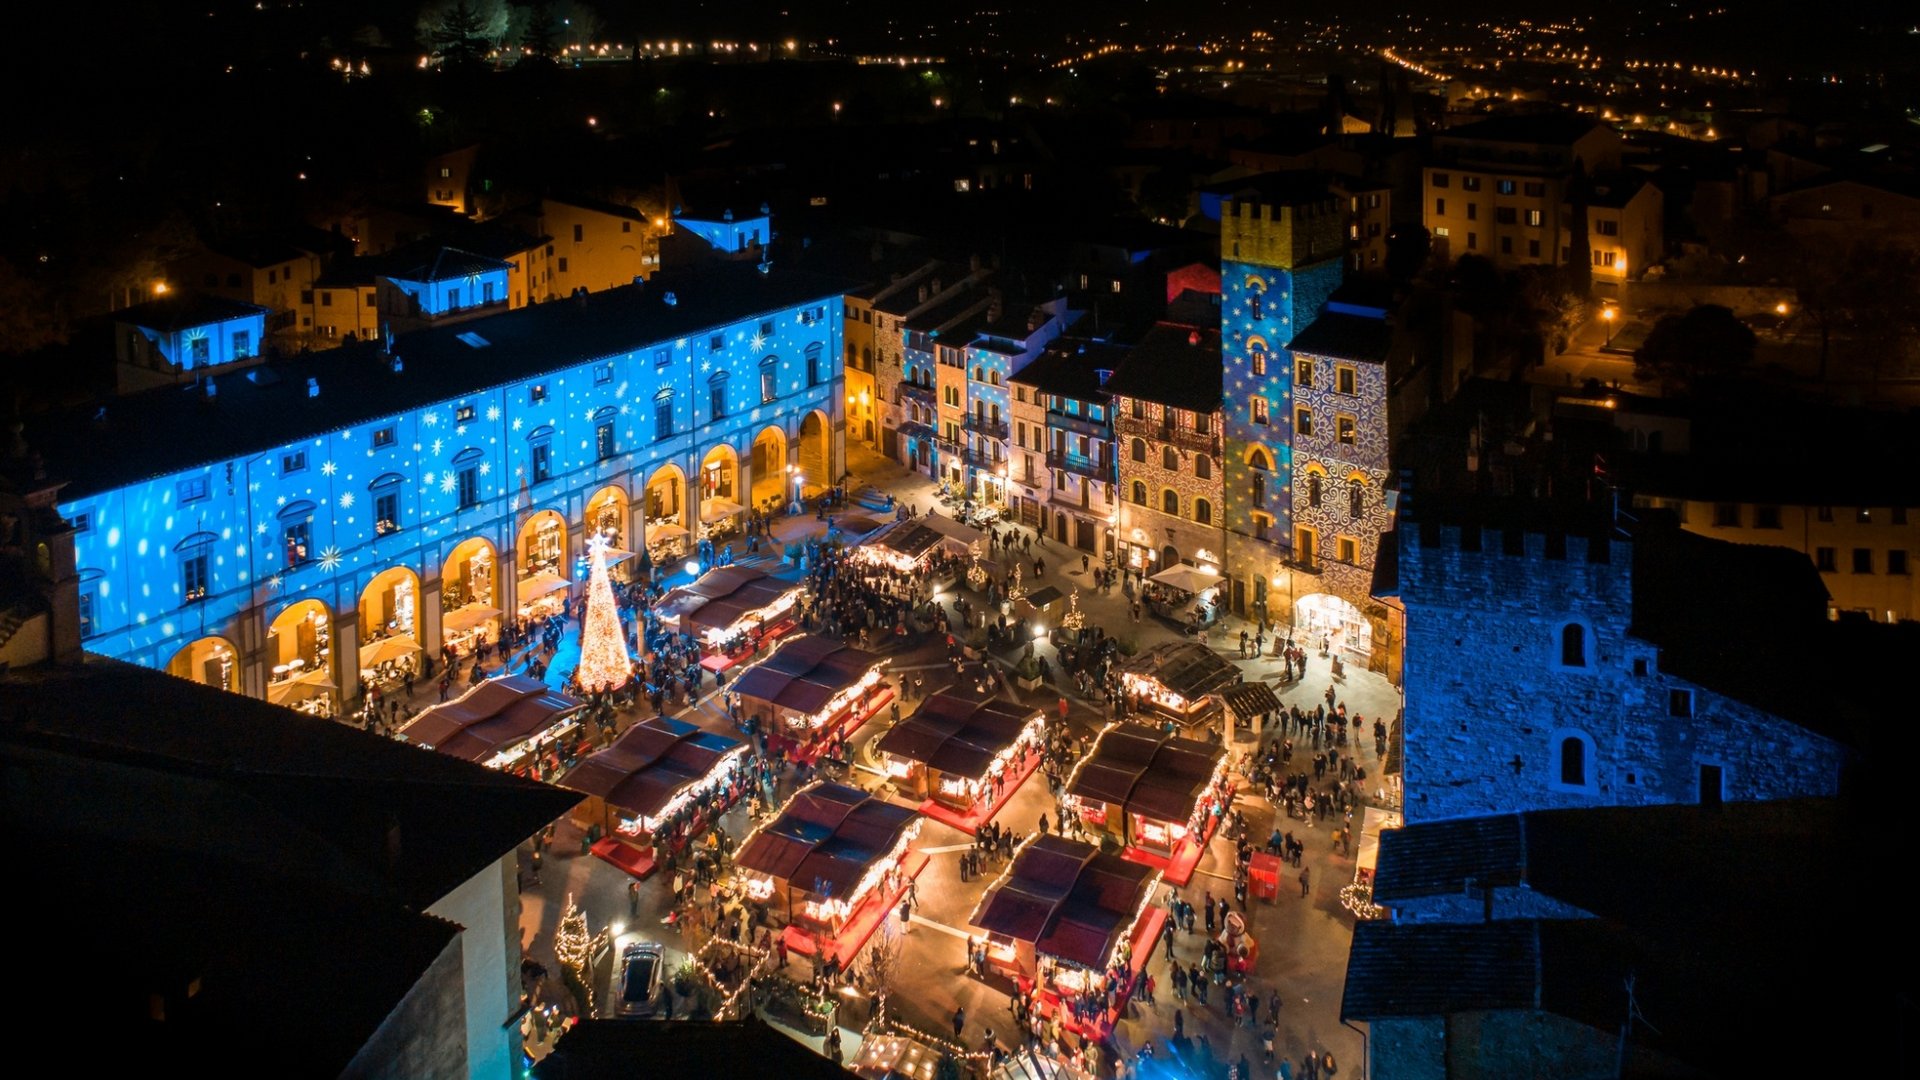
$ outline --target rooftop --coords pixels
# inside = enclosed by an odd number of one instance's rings
[[[243,318],[266,315],[270,311],[266,307],[204,294],[178,292],[113,312],[112,319],[116,322],[168,333]]]
[[[1097,400],[1106,398],[1112,391],[1102,385],[1099,371],[1113,371],[1123,363],[1128,349],[1106,343],[1077,338],[1060,337],[1054,340],[1035,358],[1010,377],[1011,383],[1036,387],[1044,393],[1080,400]]]
[[[1495,116],[1435,133],[1436,139],[1526,144],[1551,145],[1569,147],[1600,125],[1599,121],[1580,113],[1556,110]]]
[[[749,265],[727,264],[678,274],[662,274],[643,286],[626,286],[400,336],[393,347],[405,369],[394,373],[377,344],[365,343],[284,360],[246,372],[217,376],[218,396],[210,400],[201,389],[165,387],[30,420],[27,439],[48,461],[50,471],[68,479],[67,498],[80,497],[199,466],[256,454],[301,440],[606,357],[622,354],[714,327],[841,294],[845,281],[791,271],[762,274]],[[477,334],[490,345],[478,350],[461,339]],[[321,394],[307,396],[307,379],[317,379]],[[678,303],[664,302],[671,289]]]
[[[1196,327],[1164,322],[1155,324],[1130,351],[1106,387],[1109,394],[1140,399],[1176,408],[1209,413],[1219,411],[1224,400],[1224,376],[1220,335],[1217,327]]]
[[[1287,347],[1292,352],[1337,359],[1383,363],[1387,360],[1393,337],[1393,328],[1386,320],[1332,311],[1320,313],[1309,326],[1294,337]]]

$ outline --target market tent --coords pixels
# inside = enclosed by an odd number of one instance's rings
[[[1266,713],[1277,711],[1280,707],[1280,702],[1271,687],[1263,682],[1251,681],[1228,687],[1221,695],[1228,707],[1239,717],[1250,721]]]
[[[1220,745],[1164,735],[1157,729],[1135,724],[1126,724],[1107,729],[1068,782],[1067,792],[1079,798],[1122,806],[1127,811],[1163,821],[1186,822],[1226,753]]]
[[[652,545],[667,540],[687,536],[689,532],[683,526],[670,522],[659,522],[646,525],[646,543]]]
[[[818,783],[794,795],[776,818],[746,838],[733,859],[737,868],[766,875],[814,895],[851,901],[851,893],[874,863],[888,855],[917,820],[916,811],[880,800],[849,785]]]
[[[762,701],[799,713],[812,714],[825,707],[834,696],[855,685],[870,672],[886,662],[886,658],[823,636],[805,636],[788,641],[762,662],[747,670],[733,683],[733,691],[742,697]]]
[[[522,580],[519,584],[517,595],[518,601],[523,605],[555,592],[567,589],[572,585],[567,579],[549,571],[541,571]]]
[[[845,785],[820,783],[795,794],[782,809],[778,817],[750,835],[734,857],[735,866],[783,880],[789,879],[795,869],[812,851],[816,845],[828,839],[853,807],[869,797],[867,793]]]
[[[887,553],[906,562],[917,563],[942,540],[942,534],[923,525],[919,519],[897,521],[890,526],[865,538],[857,547]]]
[[[1153,889],[1158,875],[1152,868],[1101,852],[1094,845],[1044,834],[1023,845],[1003,881],[982,900],[969,922],[992,935],[1033,944],[1038,952],[1084,968],[1102,967],[1118,940],[1127,931]]]
[[[410,635],[401,634],[385,637],[362,646],[359,651],[359,665],[362,670],[372,669],[387,661],[398,661],[423,651],[417,641]]]
[[[950,694],[937,694],[927,699],[915,713],[881,736],[876,749],[895,757],[922,762],[941,772],[976,779],[984,776],[993,759],[1017,741],[1032,721],[1044,717],[1044,711],[995,698],[976,700]]]
[[[1239,682],[1243,677],[1239,668],[1203,642],[1190,641],[1165,645],[1134,657],[1120,666],[1121,675],[1130,674],[1150,679],[1171,692],[1191,701]]]
[[[1216,573],[1208,573],[1192,565],[1183,563],[1171,566],[1151,576],[1149,580],[1191,594],[1197,594],[1220,584],[1223,579]]]
[[[740,740],[707,731],[684,721],[660,716],[633,726],[609,747],[586,758],[560,780],[562,786],[604,799],[608,804],[644,819],[656,817],[678,794],[718,773],[731,759],[744,755],[747,745]]]
[[[501,751],[545,732],[584,707],[584,702],[551,689],[545,683],[525,676],[516,675],[487,680],[453,701],[424,710],[400,732],[406,740],[467,761],[484,762]]]
[[[804,586],[773,577],[764,570],[740,566],[714,568],[692,582],[669,591],[653,608],[661,619],[685,619],[687,631],[695,628],[728,630],[753,613],[773,606],[785,599],[796,597]]]
[[[446,613],[443,617],[443,634],[455,634],[470,631],[500,616],[502,612],[496,608],[474,605],[469,605]]]
[[[984,541],[985,535],[981,530],[952,519],[943,516],[936,511],[931,512],[916,520],[929,530],[937,534],[946,542],[963,552]]]

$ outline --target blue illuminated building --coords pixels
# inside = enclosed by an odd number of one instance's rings
[[[83,640],[87,650],[314,711],[334,709],[374,680],[449,646],[461,652],[496,633],[502,619],[542,615],[562,604],[580,573],[587,533],[606,534],[621,561],[644,549],[656,560],[682,558],[694,538],[737,536],[749,507],[780,507],[832,484],[843,471],[842,281],[733,263],[429,329],[284,362],[230,365],[188,385],[161,387],[46,422],[28,436],[65,484],[58,509],[74,526]]]
[[[255,361],[266,338],[269,308],[216,297],[175,294],[115,312],[115,354],[124,382],[134,388],[195,378],[209,371]]]

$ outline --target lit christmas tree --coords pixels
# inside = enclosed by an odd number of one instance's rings
[[[603,536],[593,535],[587,541],[590,557],[590,574],[587,610],[581,634],[581,653],[575,676],[580,686],[589,693],[611,692],[625,685],[631,675],[631,664],[620,625],[605,559],[606,541]]]
[[[1077,586],[1069,596],[1069,606],[1061,621],[1061,629],[1076,632],[1084,627],[1084,617],[1078,607],[1078,591]]]

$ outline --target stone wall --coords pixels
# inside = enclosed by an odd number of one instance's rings
[[[464,993],[465,978],[462,961],[465,933],[457,933],[449,941],[443,950],[340,1075],[351,1080],[468,1080],[469,1076],[499,1075],[495,1073],[470,1072],[467,1054],[470,1035]]]
[[[1834,794],[1843,754],[1839,745],[1750,705],[1659,671],[1656,647],[1632,636],[1631,547],[1624,540],[1590,546],[1573,537],[1549,556],[1545,536],[1525,535],[1522,554],[1505,555],[1503,535],[1487,532],[1465,549],[1460,529],[1441,529],[1437,545],[1427,546],[1412,526],[1400,529],[1399,585],[1407,614],[1405,756],[1406,814],[1409,822],[1537,809],[1696,802],[1703,763],[1722,769],[1724,798],[1748,800]],[[1563,665],[1563,633],[1576,625],[1585,650],[1579,665]],[[1581,744],[1579,772],[1570,781],[1565,766],[1568,739]],[[1688,691],[1692,716],[1674,716],[1672,691]]]
[[[1418,924],[1469,924],[1483,922],[1487,917],[1487,905],[1481,890],[1471,887],[1460,892],[1398,900],[1390,906],[1395,923]],[[1591,913],[1523,885],[1500,887],[1493,890],[1492,920],[1591,918]]]
[[[1447,1080],[1447,1024],[1443,1017],[1412,1017],[1380,1020],[1368,1024],[1368,1049],[1373,1075],[1381,1080]]]

